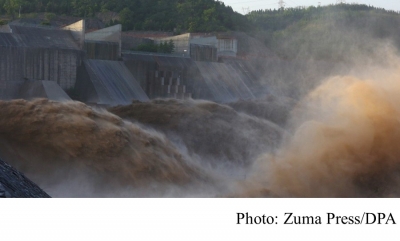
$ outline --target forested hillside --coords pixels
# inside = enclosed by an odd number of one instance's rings
[[[20,10],[22,14],[43,12],[54,13],[58,15],[63,15],[83,17],[93,17],[99,12],[115,12],[119,14],[119,22],[123,24],[124,30],[150,30],[204,32],[216,31],[239,30],[243,30],[248,29],[250,25],[244,15],[234,12],[230,6],[225,6],[222,2],[211,0],[170,0],[166,1],[154,0],[0,0],[0,14],[7,14],[13,17],[18,16]]]
[[[233,11],[230,6],[226,6],[223,2],[212,0],[54,0],[0,0],[0,15],[7,15],[10,20],[18,18],[19,14],[23,17],[32,17],[39,16],[35,13],[46,13],[42,24],[50,24],[50,20],[59,16],[70,16],[92,18],[103,14],[112,13],[113,17],[106,20],[102,19],[105,25],[121,23],[124,30],[138,30],[173,31],[177,34],[185,32],[206,32],[241,31],[253,36],[260,40],[271,50],[282,58],[289,59],[302,58],[306,56],[318,60],[325,60],[339,62],[348,61],[355,56],[374,55],[377,43],[370,40],[388,40],[400,50],[400,13],[365,5],[355,4],[342,4],[320,7],[294,8],[252,11],[245,16]],[[6,22],[0,20],[0,25]]]
[[[336,61],[348,60],[355,56],[368,54],[372,54],[376,48],[376,41],[371,40],[387,40],[393,43],[396,47],[400,48],[400,13],[386,10],[365,5],[353,4],[340,4],[323,7],[293,8],[274,10],[266,10],[254,11],[247,15],[248,19],[256,28],[253,34],[263,41],[267,46],[282,57],[292,59],[306,54],[317,59]]]

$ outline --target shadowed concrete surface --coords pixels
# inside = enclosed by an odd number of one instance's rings
[[[149,100],[147,96],[134,77],[126,67],[124,62],[100,60],[85,60],[84,65],[79,74],[79,81],[77,85],[81,97],[81,101],[98,104],[111,105],[126,104],[130,103],[134,100],[146,101]]]
[[[19,97],[24,99],[29,100],[36,98],[46,98],[50,100],[59,101],[64,101],[71,100],[71,99],[57,83],[53,81],[46,81],[42,80],[38,81],[31,81],[27,80],[29,81],[25,81],[21,88]]]
[[[90,50],[87,57],[90,59],[96,58],[94,59],[116,60],[121,57],[121,35],[122,25],[118,24],[113,26],[105,28],[95,31],[87,33],[85,35],[86,47],[85,45],[86,50]]]
[[[12,29],[12,35],[17,42],[19,46],[28,47],[32,47],[68,49],[80,50],[79,43],[75,39],[70,31],[64,30],[46,28],[36,27],[30,27],[15,25],[10,24],[10,28]]]
[[[11,25],[9,27],[13,33],[0,33],[0,89],[6,93],[0,94],[0,98],[5,99],[14,98],[7,93],[12,83],[28,79],[37,80],[51,80],[57,82],[62,88],[67,89],[74,87],[76,80],[76,74],[77,68],[81,63],[84,54],[70,31],[53,29],[47,29],[36,27],[30,27]]]
[[[232,67],[221,63],[205,62],[196,62],[197,67],[198,67],[203,78],[205,82],[213,96],[213,100],[219,102],[230,102],[235,101],[241,99],[256,99],[249,87],[249,80],[243,76],[242,76]]]
[[[31,198],[29,197],[38,198],[46,198],[51,197],[34,183],[31,181],[21,173],[11,166],[5,162],[0,159],[0,197],[15,198]]]

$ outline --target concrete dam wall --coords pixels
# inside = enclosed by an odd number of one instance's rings
[[[73,94],[73,98],[89,103],[105,105],[113,105],[129,103],[133,100],[145,101],[156,98],[168,98],[185,99],[189,98],[210,100],[220,102],[229,102],[241,99],[254,99],[260,89],[256,84],[259,77],[251,64],[244,63],[234,60],[227,62],[207,62],[217,60],[215,53],[215,48],[201,47],[197,48],[198,54],[194,59],[189,57],[156,53],[125,52],[121,55],[121,30],[119,25],[84,34],[83,22],[79,22],[63,29],[52,29],[40,27],[9,25],[9,31],[0,33],[0,93],[0,99],[21,98],[21,90],[29,98],[36,96],[47,96],[43,82],[36,88],[34,82],[27,85],[25,81],[54,81],[63,90]],[[64,98],[63,92],[58,91],[60,98]],[[120,55],[125,62],[118,62]],[[38,91],[33,95],[26,93]],[[28,91],[27,86],[32,89]]]
[[[123,62],[102,60],[85,60],[84,65],[80,68],[78,81],[76,88],[79,93],[80,99],[82,101],[95,104],[106,105],[128,104],[135,100],[145,101],[149,100],[147,96],[140,86],[140,85],[126,67]]]
[[[84,49],[86,53],[86,58],[90,59],[111,60],[117,61],[119,57],[119,48],[120,48],[119,44],[114,42],[94,41],[85,41],[84,48]]]
[[[62,30],[47,29],[36,27],[30,27],[11,25],[9,27],[11,32],[7,33],[0,33],[0,99],[7,99],[16,98],[16,89],[21,86],[24,80],[53,80],[65,90],[75,87],[77,69],[84,57],[84,53],[80,48],[77,42],[73,37],[70,31]]]
[[[122,56],[127,67],[140,83],[143,89],[150,98],[160,98],[171,97],[180,99],[190,97],[197,99],[202,99],[211,100],[219,102],[229,102],[241,99],[255,99],[254,92],[258,89],[255,84],[259,78],[255,74],[249,73],[251,69],[243,67],[239,68],[234,64],[229,64],[213,62],[198,61],[194,61],[190,58],[173,56],[167,56],[156,54],[132,53],[126,53]],[[171,96],[171,90],[178,90],[176,94]],[[180,90],[184,90],[184,93],[179,93]]]
[[[79,51],[75,51],[56,49],[30,48],[10,46],[6,47],[0,46],[0,89],[6,89],[9,82],[22,81],[27,79],[36,80],[50,80],[54,81],[64,89],[69,89],[75,87],[77,69],[80,63],[82,56]]]
[[[255,97],[249,87],[250,86],[249,79],[245,78],[235,69],[228,65],[222,63],[202,62],[196,62],[196,66],[199,68],[201,76],[203,77],[204,81],[212,95],[213,100],[219,102],[229,102],[234,101],[240,99],[254,99]]]
[[[24,82],[24,83],[21,87],[19,94],[17,98],[20,98],[24,99],[29,100],[37,98],[46,98],[50,100],[57,101],[66,101],[71,100],[71,99],[57,83],[53,81],[34,81],[28,80]]]

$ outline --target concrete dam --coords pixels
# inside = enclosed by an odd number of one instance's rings
[[[12,102],[4,102],[2,123],[0,157],[5,159],[30,176],[54,196],[66,195],[53,190],[60,188],[48,183],[49,179],[41,177],[33,166],[25,164],[38,161],[47,166],[42,161],[49,159],[45,156],[35,157],[29,154],[32,150],[22,148],[25,137],[36,138],[31,133],[47,129],[50,135],[60,136],[53,131],[51,125],[65,123],[56,117],[50,124],[46,118],[52,118],[54,112],[62,113],[63,107],[44,102],[39,99],[66,103],[64,114],[71,125],[70,134],[80,125],[85,125],[79,119],[86,115],[87,110],[80,112],[82,107],[66,104],[75,100],[94,106],[106,107],[123,105],[128,106],[136,101],[153,105],[150,99],[174,99],[189,103],[193,98],[221,102],[230,102],[238,100],[248,100],[256,98],[253,89],[259,89],[245,72],[251,71],[234,60],[227,63],[218,60],[216,48],[202,43],[197,38],[191,49],[193,56],[186,55],[186,44],[180,44],[181,36],[176,38],[176,52],[185,51],[183,55],[179,53],[169,54],[147,53],[122,50],[121,25],[89,32],[85,31],[85,21],[81,21],[59,28],[32,25],[17,21],[0,28],[0,99]],[[163,137],[130,125],[121,128],[122,133],[129,136],[131,131],[142,133],[145,143],[159,142],[148,155],[138,159],[125,154],[123,159],[127,159],[128,163],[154,159],[154,164],[144,164],[152,169],[161,168],[156,160],[161,159],[182,173],[172,172],[168,174],[167,168],[159,169],[160,173],[150,177],[159,180],[165,179],[188,182],[192,179],[198,180],[213,179],[196,164],[186,162],[186,158],[180,156],[179,151]],[[0,177],[0,194],[6,197],[47,197],[48,195],[28,180],[20,182],[22,186],[15,186],[15,177],[25,180],[23,174],[13,175],[18,172],[6,163],[0,162],[3,167]],[[76,175],[92,175],[94,171],[84,172],[73,164],[80,155],[75,153],[69,164],[60,164],[67,172]],[[19,138],[17,133],[11,134],[5,128],[13,131],[14,127],[5,127],[9,124],[10,118],[15,118],[13,124],[34,127]],[[100,117],[96,125],[106,128],[102,132],[108,140],[113,134],[106,127],[110,117]],[[33,123],[22,123],[20,117],[6,114],[9,104],[28,121],[32,118]],[[25,139],[46,154],[45,149],[58,153],[57,149],[49,146],[38,147],[34,142],[41,145],[48,141],[37,141]],[[33,101],[32,112],[18,108],[30,104],[19,99]],[[124,178],[124,182],[134,180],[142,180],[140,174],[132,174],[135,178]],[[110,171],[106,171],[99,181],[109,180]],[[83,196],[94,195],[70,190],[73,195]],[[98,153],[83,159],[94,160],[99,159]],[[110,187],[119,188],[121,184],[110,181]],[[63,181],[51,174],[51,179],[59,183]],[[38,123],[49,123],[51,126],[37,126]],[[57,130],[68,131],[68,128],[59,126]],[[111,195],[108,191],[104,194],[93,191],[97,195]],[[135,142],[134,138],[127,141],[128,146]],[[53,165],[49,165],[50,170],[57,170]],[[65,179],[69,179],[68,175],[60,175]],[[232,63],[242,67],[238,70]],[[42,110],[47,115],[40,117]],[[100,143],[91,142],[101,148]],[[82,143],[87,152],[88,145]],[[81,115],[74,117],[77,110]],[[45,112],[48,107],[54,111]],[[127,149],[123,145],[116,148]],[[52,157],[62,160],[61,156]],[[144,112],[144,116],[153,114]],[[89,127],[90,133],[96,133]],[[79,134],[85,134],[84,128]],[[108,146],[103,146],[103,150],[107,150]],[[95,112],[89,116],[100,114]],[[115,143],[120,143],[118,137]],[[160,153],[158,159],[155,153]],[[188,176],[183,173],[193,173]],[[201,150],[193,149],[196,153]],[[91,188],[97,189],[96,185]]]
[[[182,40],[180,36],[174,37],[176,41],[176,49],[174,54],[155,54],[127,51],[122,49],[121,25],[90,32],[85,32],[85,24],[83,20],[61,28],[52,28],[13,22],[0,30],[0,99],[7,99],[28,98],[21,93],[22,85],[25,92],[28,86],[34,86],[29,81],[52,81],[59,86],[74,99],[90,104],[107,105],[127,104],[134,100],[145,101],[156,98],[202,99],[220,102],[229,102],[241,99],[254,99],[255,95],[252,90],[259,89],[248,73],[253,71],[242,64],[236,63],[234,59],[226,63],[216,58],[217,48],[209,45],[209,38],[204,38],[206,42],[202,45],[199,38],[192,40],[189,35],[184,35],[185,44],[190,45],[182,47]],[[29,98],[43,97],[42,93],[34,96],[32,90]],[[193,53],[192,57],[187,55],[188,46]],[[186,51],[181,56],[178,51]],[[212,57],[207,58],[209,51]],[[56,96],[56,93],[46,97]]]
[[[319,74],[315,85],[303,91],[301,85],[309,80],[313,71],[331,63],[312,63],[314,69],[302,72],[303,63],[270,58],[246,58],[240,55],[241,42],[231,36],[204,36],[200,34],[185,34],[177,36],[139,37],[133,33],[122,33],[120,25],[93,31],[85,29],[85,21],[80,21],[57,29],[18,22],[0,27],[0,197],[303,197],[399,197],[400,154],[396,145],[400,140],[398,120],[400,116],[398,95],[400,88],[397,81],[400,60],[395,55],[393,66],[370,74],[368,79],[351,71],[337,76]],[[161,43],[172,40],[175,44],[174,54],[136,52],[131,49],[139,43]],[[288,93],[300,93],[307,92],[298,100]]]

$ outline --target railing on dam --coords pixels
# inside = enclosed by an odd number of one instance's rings
[[[189,54],[185,54],[167,53],[155,53],[151,52],[133,51],[122,51],[122,54],[137,54],[151,56],[158,56],[173,57],[190,58]]]

